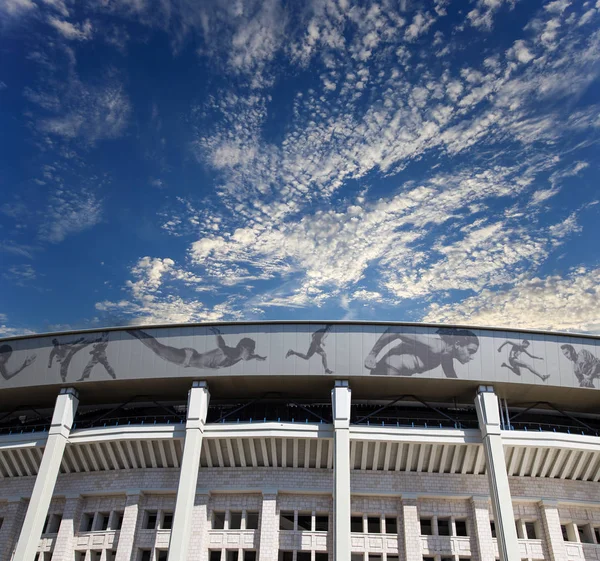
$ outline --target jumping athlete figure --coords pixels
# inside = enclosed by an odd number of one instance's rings
[[[325,346],[325,340],[332,326],[333,325],[327,325],[323,328],[318,330],[312,334],[309,348],[306,354],[300,353],[291,349],[286,354],[286,359],[293,355],[297,356],[305,360],[309,360],[315,353],[321,356],[322,364],[326,374],[331,374],[334,372],[328,368],[326,352],[323,347]]]
[[[60,364],[60,375],[63,382],[66,382],[69,366],[72,359],[75,354],[87,346],[91,344],[99,342],[102,339],[91,340],[81,336],[79,339],[71,342],[60,343],[58,339],[54,338],[52,342],[54,346],[50,354],[48,364],[48,368],[51,368],[54,360],[56,357],[56,362]]]
[[[573,366],[575,376],[579,382],[580,387],[595,388],[593,380],[600,377],[600,360],[587,350],[582,348],[579,352],[576,352],[573,346],[569,344],[565,344],[560,346],[565,357],[575,364]]]
[[[371,374],[380,375],[410,376],[432,370],[440,366],[447,378],[457,378],[454,366],[454,358],[462,364],[466,364],[471,361],[479,346],[478,338],[472,331],[465,329],[438,329],[434,335],[410,333],[404,332],[402,327],[389,327],[380,337],[365,360],[365,368],[371,370]],[[381,359],[377,360],[379,353],[387,346],[397,340],[401,341],[386,352]]]
[[[100,338],[95,343],[92,349],[89,353],[91,357],[84,369],[81,377],[76,381],[83,381],[89,377],[93,368],[99,363],[103,365],[109,375],[115,380],[117,377],[113,369],[109,363],[106,351],[108,345],[109,333],[107,332],[103,332]]]
[[[242,360],[246,361],[254,359],[263,361],[267,358],[254,353],[256,342],[249,338],[242,338],[235,347],[227,346],[218,328],[212,326],[210,329],[216,336],[218,348],[202,353],[192,348],[178,348],[166,345],[141,330],[131,330],[126,332],[138,339],[146,346],[163,359],[185,368],[192,367],[202,369],[218,369],[231,366]]]
[[[34,353],[30,355],[26,358],[21,366],[12,372],[9,372],[6,365],[10,358],[12,354],[13,350],[11,346],[7,344],[3,344],[5,345],[0,346],[0,374],[5,380],[9,380],[13,377],[20,373],[21,371],[34,362],[36,358],[36,354]]]
[[[543,375],[537,372],[534,368],[523,361],[520,357],[523,353],[535,360],[543,360],[543,357],[537,357],[529,353],[527,350],[530,344],[528,340],[524,339],[521,343],[515,343],[510,341],[506,341],[497,349],[500,353],[505,345],[511,345],[508,360],[509,364],[502,363],[501,367],[505,367],[507,368],[519,376],[521,376],[521,369],[523,368],[531,372],[545,382],[551,375],[547,374]]]

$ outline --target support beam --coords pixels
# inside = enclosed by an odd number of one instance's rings
[[[169,561],[182,561],[188,558],[188,552],[192,527],[192,521],[200,463],[202,443],[210,396],[206,382],[196,381],[189,392],[185,440],[178,487],[168,558]]]
[[[333,558],[337,561],[350,561],[351,545],[351,535],[350,531],[351,509],[350,460],[350,437],[349,433],[351,405],[351,390],[348,385],[348,381],[338,379],[332,392],[332,402],[334,433],[334,490],[333,494],[334,502],[334,553]]]
[[[514,519],[514,515],[501,434],[499,408],[498,399],[491,386],[480,386],[475,401],[486,461],[488,479],[494,516],[498,546],[501,561],[517,561],[521,558]]]
[[[14,561],[34,561],[44,524],[60,468],[63,456],[78,405],[78,396],[76,390],[72,388],[62,388],[57,398],[43,456],[27,510],[15,552]]]

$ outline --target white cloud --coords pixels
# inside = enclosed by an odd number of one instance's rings
[[[83,41],[91,39],[93,29],[89,19],[78,25],[72,23],[53,16],[48,18],[48,23],[58,31],[65,39]]]
[[[67,139],[82,138],[91,145],[100,140],[120,137],[127,125],[131,109],[130,103],[121,85],[117,83],[108,83],[100,87],[93,87],[76,81],[69,85],[66,94],[66,99],[62,99],[60,107],[55,111],[60,114],[54,117],[44,118],[39,121],[39,129],[46,133],[63,137]]]
[[[8,322],[8,318],[6,314],[0,313],[0,337],[11,337],[25,335],[30,335],[36,333],[30,329],[24,328],[19,328],[10,326],[6,324]]]
[[[131,300],[124,299],[116,302],[108,301],[98,302],[95,307],[99,311],[124,319],[131,324],[147,324],[180,323],[221,320],[226,319],[240,319],[242,315],[227,301],[209,307],[196,298],[183,297],[175,293],[179,284],[185,286],[200,285],[203,290],[210,290],[203,279],[189,272],[179,269],[171,258],[143,257],[131,269],[131,275],[135,278],[126,284],[127,289],[131,294]]]
[[[37,8],[36,4],[31,0],[3,0],[0,3],[0,12],[3,12],[9,16],[13,17],[20,16],[24,14],[32,11]]]
[[[407,28],[404,36],[407,41],[413,41],[428,31],[428,30],[435,21],[435,17],[427,12],[418,12],[414,17],[412,22]]]
[[[592,269],[578,268],[566,276],[554,275],[545,277],[521,278],[509,289],[495,292],[487,289],[477,295],[452,304],[442,305],[432,305],[422,321],[430,322],[443,322],[518,328],[545,329],[584,332],[600,332],[600,323],[597,312],[600,302],[600,269]]]
[[[493,26],[493,18],[496,12],[505,4],[507,4],[512,7],[515,0],[477,0],[475,9],[471,10],[467,15],[470,22],[473,27],[490,30]]]
[[[44,214],[45,218],[39,232],[39,236],[41,240],[53,243],[58,243],[64,240],[67,236],[75,234],[90,228],[99,223],[102,217],[102,203],[93,192],[86,189],[78,191],[58,188],[50,195],[49,202]]]

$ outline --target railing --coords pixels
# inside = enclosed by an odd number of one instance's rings
[[[578,425],[561,425],[553,423],[525,422],[511,422],[509,427],[504,426],[504,430],[520,430],[528,432],[548,432],[572,434],[577,435],[600,436],[600,429],[588,428]]]

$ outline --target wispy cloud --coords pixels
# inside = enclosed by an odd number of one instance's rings
[[[0,337],[10,337],[22,335],[27,335],[34,334],[35,332],[27,328],[14,327],[6,324],[8,323],[8,318],[6,314],[0,313]]]
[[[424,321],[437,322],[465,323],[477,325],[499,326],[588,332],[599,332],[600,326],[597,311],[600,301],[600,269],[591,269],[579,268],[565,276],[555,275],[544,277],[521,278],[513,287],[504,291],[493,291],[486,289],[474,296],[460,302],[444,305],[432,305],[428,312],[424,317]]]
[[[92,227],[99,223],[102,217],[102,201],[92,192],[86,189],[78,191],[58,188],[51,194],[45,214],[46,218],[39,231],[39,237],[43,242],[58,243],[64,240],[67,236],[75,234]]]
[[[104,301],[96,303],[96,309],[131,324],[180,323],[242,318],[241,313],[228,301],[213,305],[208,305],[193,297],[183,297],[175,293],[178,287],[191,286],[198,292],[210,290],[203,279],[178,268],[171,258],[157,258],[143,257],[131,269],[131,274],[134,279],[127,282],[126,289],[131,298],[118,301]]]
[[[78,25],[65,20],[62,20],[54,16],[48,17],[48,23],[59,32],[61,36],[68,40],[85,41],[91,39],[93,30],[92,25],[89,19]]]

